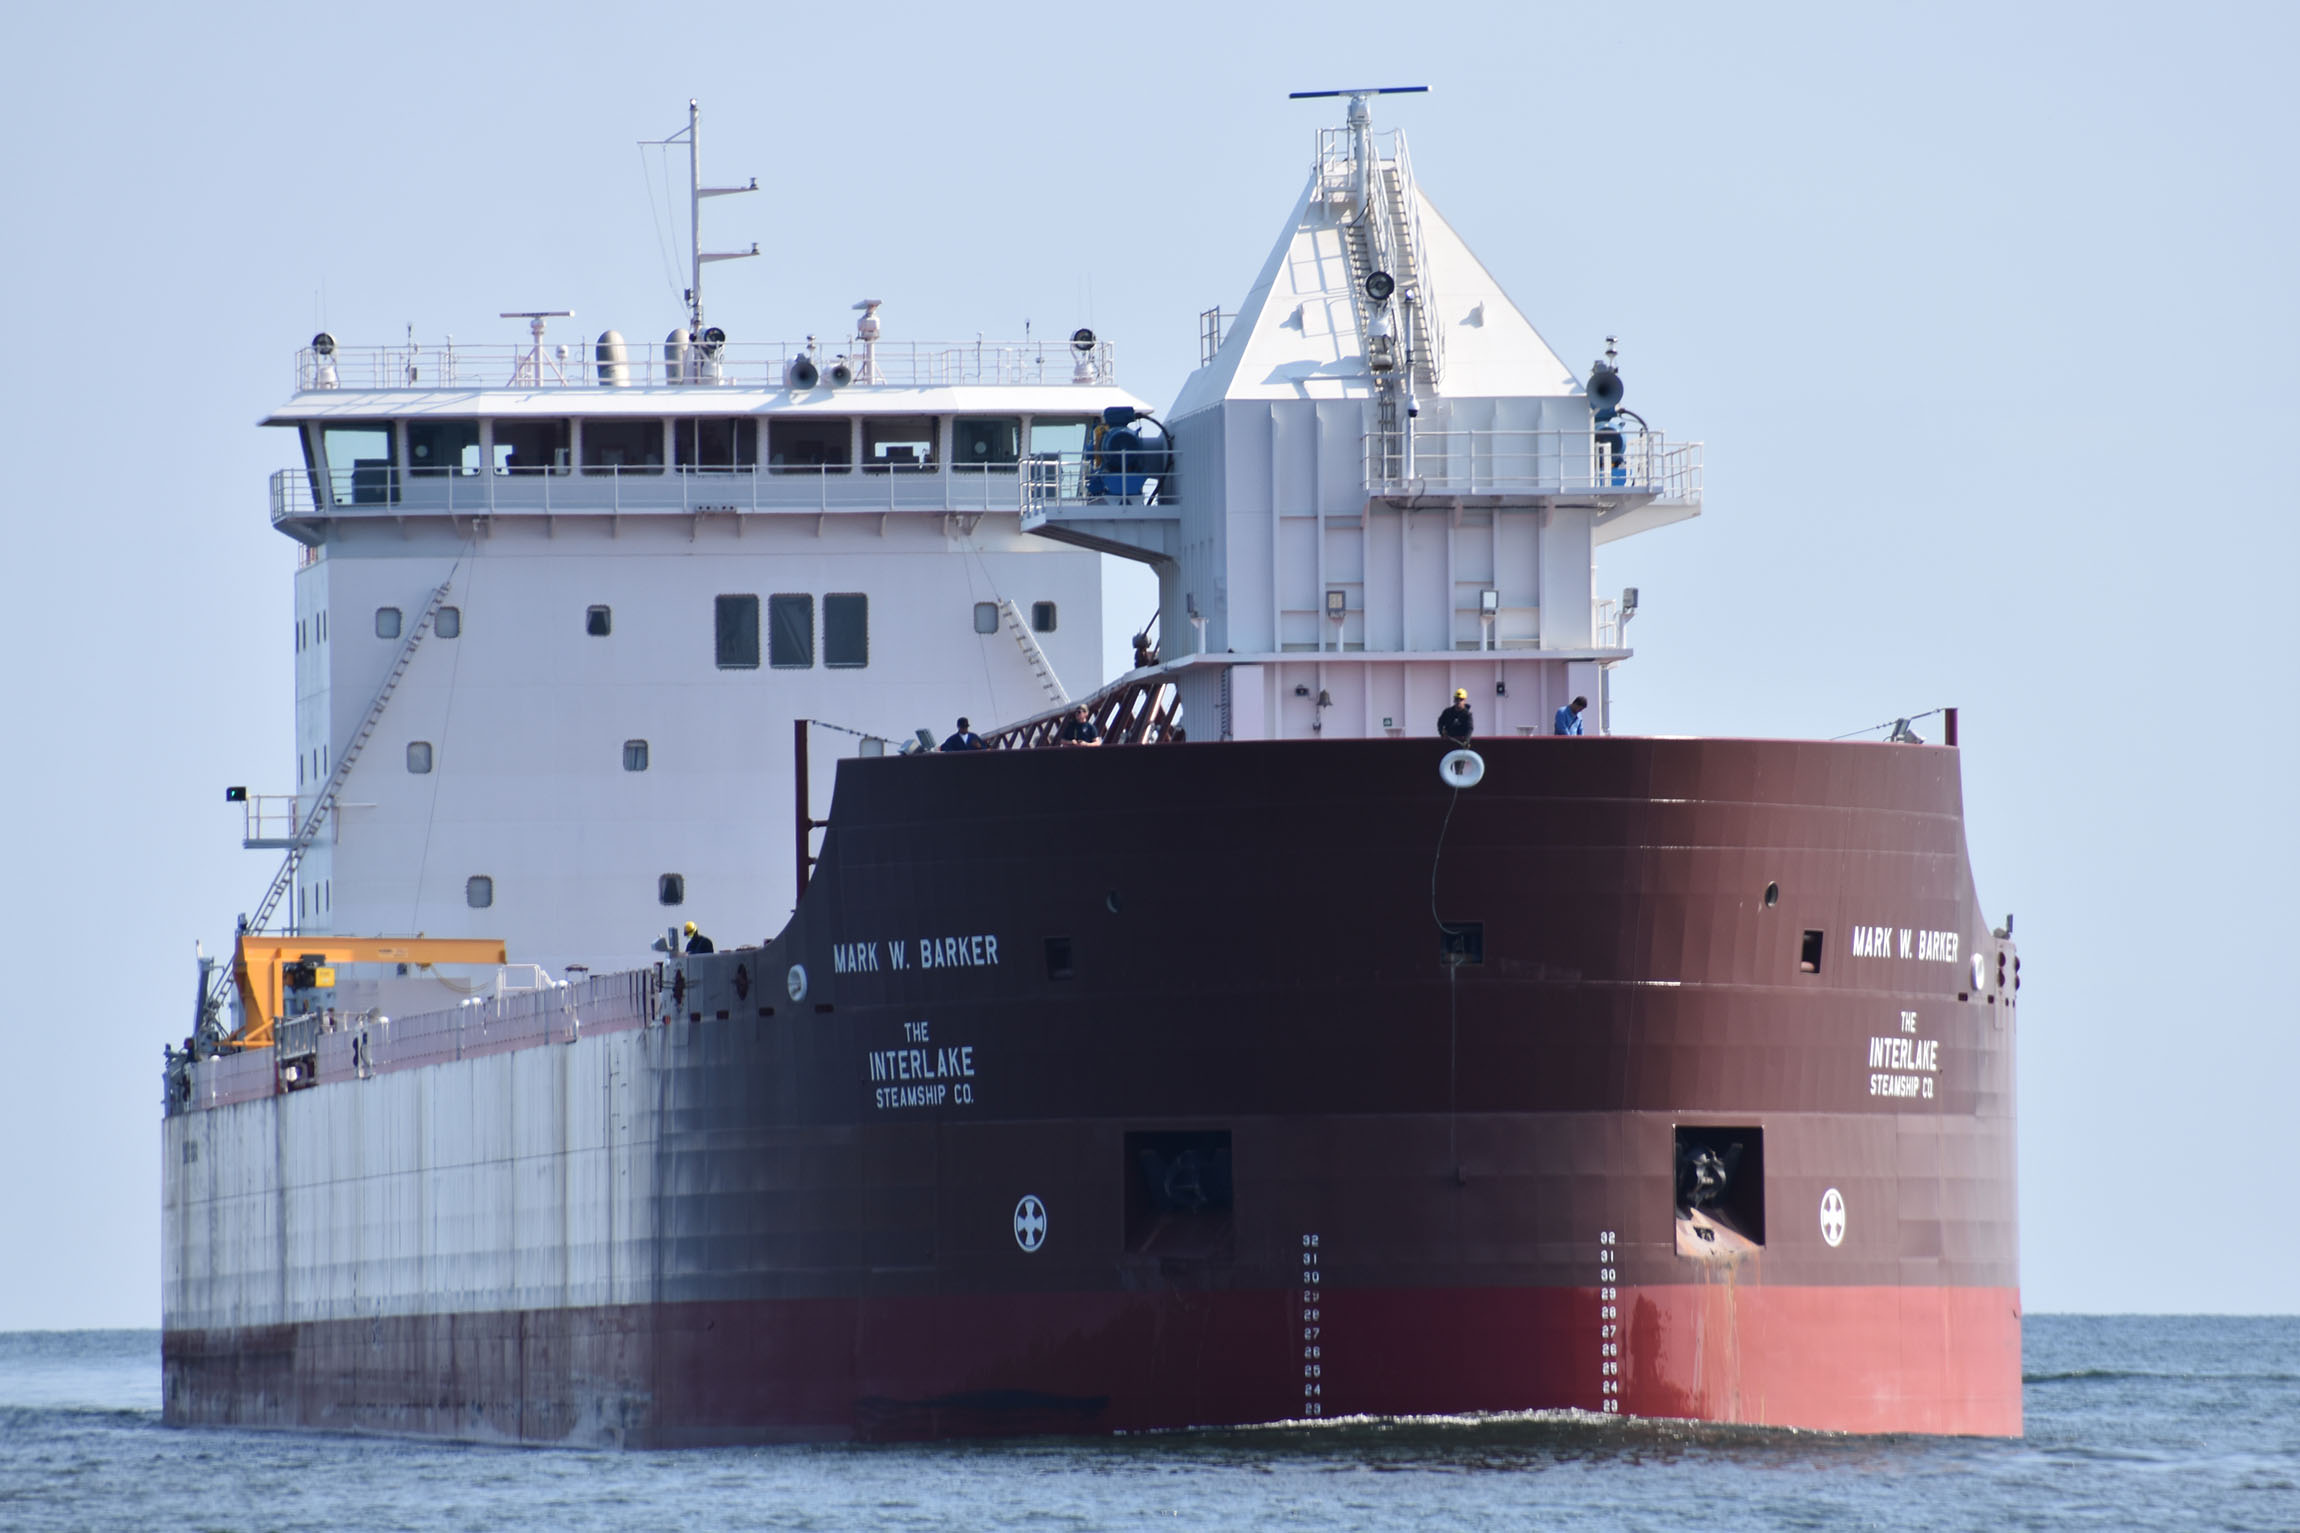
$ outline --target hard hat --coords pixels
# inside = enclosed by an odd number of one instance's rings
[[[697,931],[696,923],[690,920],[684,924],[684,933],[689,936],[695,935]]]
[[[1456,688],[1453,695],[1456,701],[1466,701],[1468,695],[1465,689]]]

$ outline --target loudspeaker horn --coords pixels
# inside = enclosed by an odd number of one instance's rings
[[[1625,394],[1625,387],[1617,370],[1601,360],[1593,364],[1586,388],[1587,396],[1593,412],[1601,416],[1612,414],[1617,410]]]
[[[807,390],[816,387],[820,380],[819,370],[810,356],[802,353],[792,359],[786,368],[786,382],[792,389]]]

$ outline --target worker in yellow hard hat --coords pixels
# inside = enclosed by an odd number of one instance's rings
[[[705,954],[715,952],[715,945],[708,936],[701,933],[696,923],[691,920],[684,923],[685,951],[689,954]]]
[[[1438,722],[1438,732],[1442,737],[1459,745],[1467,745],[1474,732],[1474,719],[1468,703],[1468,695],[1465,689],[1458,688],[1453,692],[1453,703],[1440,714]]]

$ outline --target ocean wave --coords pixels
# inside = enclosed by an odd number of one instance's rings
[[[2167,1381],[2300,1383],[2300,1374],[2285,1372],[2202,1372],[2093,1368],[2023,1373],[2023,1384],[2066,1382],[2115,1381]]]

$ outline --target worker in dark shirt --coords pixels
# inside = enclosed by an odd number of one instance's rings
[[[689,921],[684,924],[685,950],[688,954],[706,954],[715,952],[715,944],[705,935],[700,932],[695,922]]]
[[[1438,730],[1441,737],[1462,744],[1469,742],[1474,732],[1474,721],[1466,690],[1456,688],[1452,704],[1439,715]]]
[[[1079,704],[1060,730],[1059,739],[1063,745],[1093,746],[1100,743],[1101,733],[1089,715],[1089,711],[1084,704]]]
[[[962,716],[956,720],[956,732],[946,738],[939,748],[943,752],[979,750],[986,748],[980,736],[972,731],[968,717]]]
[[[1581,736],[1584,732],[1580,716],[1588,706],[1586,697],[1576,696],[1570,703],[1557,709],[1553,722],[1553,734],[1559,736]]]

